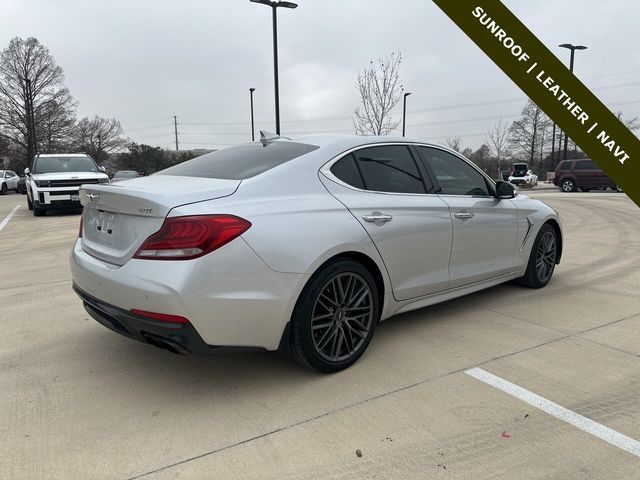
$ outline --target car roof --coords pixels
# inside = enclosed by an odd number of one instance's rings
[[[89,155],[84,153],[79,153],[71,154],[65,153],[62,153],[58,154],[38,154],[37,157],[85,157],[89,157]]]
[[[289,140],[301,143],[305,143],[321,147],[344,145],[350,147],[355,147],[363,145],[368,145],[378,143],[418,143],[433,146],[442,147],[442,145],[417,139],[404,137],[388,136],[362,135],[320,134],[315,134],[311,135],[306,135],[289,138],[283,136],[281,139]]]

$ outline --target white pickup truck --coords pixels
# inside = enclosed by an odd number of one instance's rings
[[[25,169],[25,179],[27,195],[27,207],[32,211],[34,216],[44,215],[49,209],[81,208],[79,193],[79,185],[88,184],[109,183],[109,178],[90,156],[83,154],[41,154],[35,156],[29,168]]]

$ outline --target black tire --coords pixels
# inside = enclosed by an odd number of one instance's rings
[[[369,271],[360,263],[346,259],[341,259],[327,265],[313,275],[301,293],[292,314],[289,352],[293,360],[306,367],[325,373],[333,373],[349,367],[361,357],[370,343],[380,316],[380,302],[375,282]]]
[[[6,195],[7,191],[7,187],[6,183],[2,183],[1,187],[0,188],[0,195]]]
[[[568,193],[568,192],[572,192],[576,190],[576,184],[574,180],[570,178],[564,178],[560,183],[560,187],[562,191]]]
[[[30,199],[28,195],[27,196],[27,206],[30,211],[34,210],[33,209],[33,204]]]
[[[39,209],[37,205],[34,201],[34,203],[32,203],[32,210],[33,216],[42,216],[46,215],[46,211],[40,208]]]
[[[558,251],[558,238],[555,230],[550,224],[545,224],[541,228],[537,235],[533,244],[525,275],[516,280],[518,283],[529,288],[541,288],[547,285],[552,277],[557,259]]]

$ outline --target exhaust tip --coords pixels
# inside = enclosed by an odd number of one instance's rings
[[[156,347],[170,351],[172,353],[180,355],[187,355],[192,353],[185,347],[173,341],[160,336],[145,332],[143,332],[142,335],[146,342]]]

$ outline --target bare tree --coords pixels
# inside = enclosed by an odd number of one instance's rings
[[[495,153],[497,158],[496,159],[497,174],[500,175],[501,164],[504,156],[508,154],[507,149],[509,142],[510,129],[508,125],[502,121],[501,117],[498,122],[491,129],[487,129],[487,135],[485,139],[486,142]]]
[[[38,135],[49,131],[51,135],[51,145],[68,126],[68,120],[75,115],[75,104],[69,92],[64,86],[64,77],[63,72],[47,49],[35,38],[31,37],[24,40],[17,37],[11,40],[8,47],[0,53],[0,118],[4,124],[4,133],[24,154],[23,163],[27,164],[36,152],[41,140]]]
[[[90,155],[97,161],[101,163],[107,160],[110,154],[124,149],[129,143],[129,139],[125,137],[119,121],[115,119],[109,119],[95,116],[92,118],[84,117],[78,124],[76,128],[76,148]]]
[[[539,149],[544,147],[544,130],[548,125],[548,118],[542,110],[529,99],[522,112],[521,118],[513,122],[510,129],[509,143],[516,153],[533,164]],[[547,136],[547,142],[549,141]]]
[[[622,112],[618,112],[616,115],[618,119],[619,120],[632,132],[637,130],[640,129],[640,118],[636,116],[625,121],[622,117]]]
[[[443,144],[448,147],[457,152],[461,152],[461,137],[457,136],[452,136],[454,137],[448,137],[444,139]]]
[[[356,86],[360,95],[360,104],[355,108],[353,120],[356,134],[363,135],[387,135],[399,125],[400,121],[394,121],[391,117],[391,112],[398,102],[403,91],[403,87],[399,75],[402,54],[393,52],[387,59],[380,59],[376,65],[372,60],[369,67],[358,73]]]
[[[66,151],[70,148],[73,138],[74,131],[76,126],[75,106],[71,95],[66,88],[61,91],[57,99],[48,101],[42,105],[39,115],[38,132],[37,136],[40,145],[41,153],[54,153]]]

